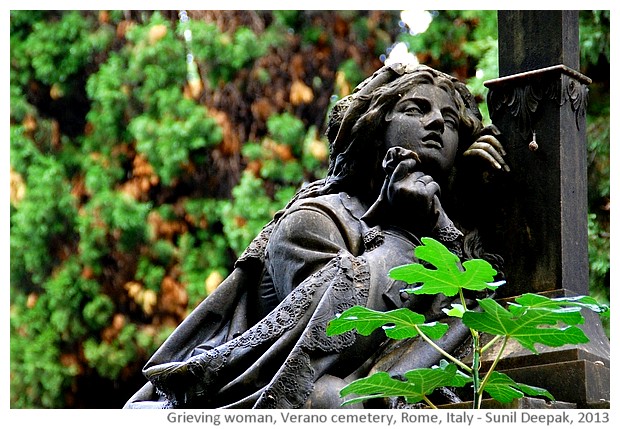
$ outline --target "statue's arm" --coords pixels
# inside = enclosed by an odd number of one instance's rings
[[[286,215],[273,233],[268,247],[269,267],[278,295],[285,296],[307,278],[324,266],[341,252],[349,252],[354,258],[362,258],[367,265],[370,273],[368,281],[369,295],[367,306],[377,310],[384,310],[409,305],[409,296],[399,291],[407,285],[391,279],[388,274],[393,267],[414,262],[413,250],[418,243],[417,239],[410,233],[396,228],[376,229],[369,231],[361,231],[359,220],[345,216],[337,216],[330,210],[323,211],[317,208],[302,208]],[[364,240],[363,235],[377,233],[381,236],[374,241],[367,240],[367,247],[361,244]]]
[[[345,238],[353,225],[347,225],[338,218],[319,208],[309,207],[304,207],[293,210],[282,218],[272,233],[267,249],[268,269],[271,275],[279,302],[306,279],[326,265],[330,261],[337,256],[340,251],[346,251],[353,253],[351,248],[354,244]]]

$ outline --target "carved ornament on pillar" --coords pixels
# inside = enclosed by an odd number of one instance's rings
[[[488,81],[484,84],[489,88],[488,101],[489,113],[493,121],[501,111],[505,111],[516,118],[519,132],[525,140],[536,132],[532,127],[540,102],[545,99],[554,100],[561,106],[569,102],[574,113],[577,126],[579,130],[581,120],[586,114],[588,99],[588,85],[592,82],[588,77],[564,65],[558,65],[533,71],[521,73]]]

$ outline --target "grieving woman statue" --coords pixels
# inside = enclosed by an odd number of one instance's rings
[[[454,168],[460,158],[473,160],[498,171],[508,171],[494,127],[483,127],[475,100],[462,82],[428,67],[396,65],[382,67],[337,104],[331,112],[327,132],[330,143],[330,163],[327,177],[304,187],[284,209],[277,213],[239,258],[231,275],[189,315],[150,359],[143,371],[148,381],[127,403],[125,408],[336,408],[341,402],[338,391],[353,379],[364,375],[383,355],[387,343],[382,331],[365,338],[352,332],[332,337],[325,336],[327,323],[346,309],[356,304],[383,311],[405,306],[431,317],[440,313],[433,298],[400,293],[406,285],[387,276],[391,267],[416,262],[413,251],[423,237],[435,237],[463,258],[468,258],[463,232],[443,208],[457,206],[449,195],[459,177]],[[422,347],[408,350],[400,360],[433,365],[430,352]]]

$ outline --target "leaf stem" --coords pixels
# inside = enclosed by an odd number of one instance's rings
[[[479,387],[479,395],[482,396],[485,387],[489,380],[491,375],[495,369],[504,351],[508,341],[509,336],[503,336],[503,341],[499,351],[492,364]]]
[[[445,357],[454,363],[461,368],[470,373],[472,372],[472,369],[462,362],[448,353],[439,346],[431,339],[421,331],[419,327],[416,324],[415,328],[421,338],[425,341],[432,347]]]
[[[438,409],[426,395],[423,395],[423,399],[425,403],[426,402],[429,407],[433,409]]]
[[[478,331],[471,329],[473,341],[474,349],[472,368],[472,375],[474,396],[473,405],[473,409],[480,409],[481,402],[480,385],[479,373],[480,365],[480,337]]]
[[[490,347],[500,339],[504,337],[503,335],[496,335],[493,339],[489,341],[486,345],[481,348],[481,354],[485,353]]]
[[[465,311],[467,311],[467,307],[466,302],[463,291],[463,288],[461,287],[459,287],[459,297],[461,301],[461,303]]]
[[[482,351],[480,345],[480,336],[478,331],[472,328],[470,328],[473,341],[473,360],[471,370],[474,396],[473,401],[473,409],[479,409],[481,404],[481,397],[479,388],[480,384],[479,372],[480,366],[480,358]],[[468,311],[462,287],[459,287],[459,295],[464,311]]]

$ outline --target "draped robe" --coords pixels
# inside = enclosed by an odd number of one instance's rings
[[[325,333],[328,322],[353,305],[361,305],[378,310],[388,310],[405,306],[421,312],[428,310],[429,302],[427,298],[400,292],[406,285],[389,277],[388,272],[392,267],[415,262],[413,250],[419,243],[416,237],[402,230],[369,228],[361,218],[368,208],[357,198],[342,192],[299,199],[277,214],[253,241],[237,261],[233,271],[212,294],[197,306],[147,362],[144,372],[149,380],[126,404],[126,408],[190,407],[195,408],[291,408],[312,407],[311,395],[323,379],[347,380],[365,375],[372,363],[380,360],[382,347],[387,342],[381,330],[366,338],[352,332],[330,337]],[[174,371],[152,373],[157,364],[193,361],[184,378],[174,380]],[[430,365],[438,356],[422,349],[423,357],[409,359],[413,364]],[[403,363],[392,357],[389,365],[400,367]]]

